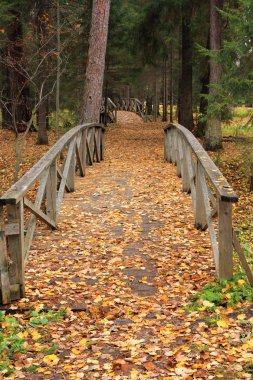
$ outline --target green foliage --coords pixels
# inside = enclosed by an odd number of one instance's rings
[[[218,279],[210,283],[205,286],[198,292],[191,297],[193,301],[192,303],[188,304],[188,310],[197,310],[203,307],[203,301],[208,301],[214,305],[208,308],[214,309],[217,307],[221,307],[234,306],[238,304],[246,301],[251,302],[253,301],[253,291],[244,274],[242,273],[238,273],[230,280],[220,280]]]
[[[15,372],[15,368],[11,363],[12,356],[16,353],[26,353],[28,343],[31,344],[32,336],[31,329],[42,332],[45,325],[59,320],[66,314],[66,310],[62,308],[58,311],[49,310],[45,312],[43,311],[32,311],[27,317],[27,322],[21,324],[17,316],[9,316],[4,314],[6,313],[0,310],[0,355],[1,359],[0,366],[0,376],[8,376]],[[41,353],[50,354],[57,352],[57,346],[53,344],[48,347],[41,346]],[[37,370],[38,365],[33,365],[25,369],[29,372],[33,372]],[[39,341],[43,343],[43,338]]]

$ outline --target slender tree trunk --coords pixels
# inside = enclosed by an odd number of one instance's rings
[[[182,15],[182,40],[181,55],[182,59],[181,74],[180,96],[179,109],[179,123],[190,130],[192,130],[194,125],[193,121],[192,100],[192,41],[191,22],[193,7],[192,0],[187,0]]]
[[[1,105],[2,115],[2,128],[5,129],[13,129],[12,111],[11,96],[10,76],[9,67],[6,65],[2,65],[2,71],[1,69],[2,79],[2,101]],[[4,59],[7,58],[7,54],[6,48],[2,48],[4,49],[1,49],[1,55]]]
[[[209,60],[210,59],[206,58],[204,63],[205,65],[205,70],[201,80],[202,87],[201,88],[201,93],[199,109],[199,119],[198,119],[196,135],[199,137],[204,137],[207,123],[206,117],[207,115],[208,105],[208,101],[207,96],[209,93],[210,68]],[[209,30],[207,44],[206,48],[210,50],[210,32]]]
[[[88,58],[85,79],[82,113],[82,122],[99,122],[100,116],[100,108],[102,96],[104,71],[105,67],[105,60],[107,41],[110,6],[110,0],[93,0],[93,4],[91,25],[89,45]]]
[[[60,29],[60,7],[59,0],[57,0],[56,8],[57,28],[57,63],[56,84],[56,116],[55,127],[56,137],[58,141],[59,135],[59,129],[60,109],[60,75],[61,61],[60,52],[61,48]]]
[[[210,48],[213,53],[217,53],[220,51],[221,47],[222,21],[221,15],[219,11],[223,6],[223,0],[210,0]],[[204,144],[206,149],[214,151],[218,149],[222,148],[222,141],[221,122],[218,116],[212,114],[210,110],[208,110],[208,119],[206,128],[205,139]],[[214,100],[217,93],[217,89],[212,86],[220,83],[222,71],[221,66],[215,58],[210,60],[210,96]]]
[[[174,96],[173,91],[174,93],[173,78],[173,50],[171,47],[170,60],[170,96],[170,122],[173,123],[173,110]]]
[[[40,100],[39,98],[40,103],[37,111],[38,133],[37,144],[44,145],[48,144],[47,127],[47,119],[48,115],[47,113],[48,109],[47,102],[48,101],[45,97],[46,91],[46,82],[48,74],[48,61],[46,57],[47,52],[48,40],[48,9],[49,5],[47,0],[39,0],[38,4],[37,25],[37,31],[39,42],[39,51],[40,63],[39,78],[39,82]]]
[[[21,25],[20,15],[18,12],[12,11],[12,20],[8,23],[7,34],[8,39],[5,50],[6,54],[4,58],[4,62],[7,67],[7,87],[6,85],[7,97],[11,97],[7,100],[6,117],[7,117],[7,113],[12,115],[12,126],[16,131],[16,133],[23,132],[26,128],[26,124],[31,118],[32,113],[29,102],[29,90],[24,73],[26,62],[24,54],[22,23]],[[7,118],[7,125],[9,123],[9,118]]]
[[[167,97],[168,99],[167,90],[167,58],[165,58],[163,64],[163,114],[162,121],[166,122],[168,120],[167,113]]]

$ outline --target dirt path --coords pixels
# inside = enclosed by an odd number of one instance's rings
[[[20,308],[39,306],[43,308],[69,307],[75,310],[51,332],[51,339],[57,346],[60,360],[56,367],[47,367],[48,373],[30,375],[32,379],[142,379],[217,379],[224,369],[228,379],[234,379],[228,374],[234,372],[233,363],[228,362],[228,353],[225,342],[223,329],[212,335],[196,312],[187,314],[184,308],[190,296],[215,276],[208,235],[194,228],[190,197],[181,191],[181,182],[176,176],[174,166],[163,161],[163,134],[160,126],[152,123],[145,124],[134,114],[119,112],[119,122],[107,130],[105,161],[88,169],[86,178],[77,178],[75,193],[67,194],[62,208],[58,231],[51,232],[47,229],[38,230],[27,264],[26,275],[27,298],[18,302]]]

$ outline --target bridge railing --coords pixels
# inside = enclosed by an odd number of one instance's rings
[[[102,123],[107,124],[107,122],[112,123],[116,123],[117,121],[117,110],[118,108],[111,98],[107,97],[107,99],[103,98],[102,97],[101,110],[100,108],[101,122],[104,122]]]
[[[138,115],[144,120],[146,120],[144,109],[144,105],[139,99],[135,98],[125,99],[127,98],[121,98],[117,103],[118,109],[127,111],[134,112]]]
[[[230,279],[233,275],[233,245],[236,238],[233,232],[232,221],[232,204],[238,201],[238,197],[202,146],[189,130],[178,124],[170,124],[164,131],[165,135],[164,144],[166,160],[177,165],[177,175],[182,178],[182,187],[185,192],[191,193],[193,207],[196,227],[202,230],[209,229],[211,243],[217,275],[219,278]],[[213,220],[217,216],[217,221]]]
[[[3,305],[24,296],[25,292],[24,268],[35,230],[37,219],[53,229],[57,228],[57,222],[63,197],[65,191],[74,192],[75,175],[85,176],[85,170],[86,164],[92,165],[94,161],[100,162],[103,158],[104,146],[104,127],[100,124],[83,124],[71,129],[18,181],[0,198],[0,287],[1,295],[0,300]]]

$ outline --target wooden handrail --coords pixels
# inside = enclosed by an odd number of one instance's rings
[[[5,304],[24,296],[25,290],[24,268],[35,230],[37,219],[54,229],[56,229],[61,205],[65,191],[73,192],[75,183],[75,175],[85,176],[85,168],[87,164],[92,165],[94,161],[100,162],[104,155],[104,133],[105,129],[103,125],[90,123],[77,126],[66,133],[35,165],[0,198],[0,303]],[[35,199],[29,199],[29,190],[39,182]],[[25,223],[24,208],[30,215]],[[61,156],[65,153],[64,162]]]
[[[230,279],[233,275],[233,239],[232,216],[232,203],[237,202],[239,199],[220,171],[216,166],[202,146],[189,130],[178,124],[170,124],[164,130],[164,146],[165,160],[176,164],[177,168],[177,175],[182,178],[182,190],[191,194],[195,220],[195,226],[199,229],[205,230],[208,227],[216,270],[216,273],[219,278]],[[216,216],[219,223],[212,223]]]
[[[238,197],[223,175],[214,163],[203,147],[190,131],[181,125],[179,124],[171,124],[165,127],[165,131],[171,129],[176,129],[185,139],[190,146],[193,152],[198,160],[202,165],[205,171],[205,173],[208,177],[215,189],[217,194],[222,200],[230,202],[238,202]]]
[[[87,124],[79,125],[75,127],[70,130],[60,138],[48,152],[27,172],[9,189],[1,196],[0,201],[0,205],[13,204],[17,204],[19,201],[27,192],[40,176],[42,172],[48,168],[53,160],[57,157],[60,153],[76,135],[86,129],[94,127],[98,127],[105,131],[104,125],[100,124],[95,124],[89,123]]]

